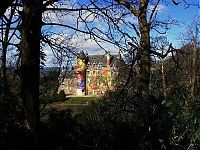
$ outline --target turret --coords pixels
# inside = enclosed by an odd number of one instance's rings
[[[86,93],[86,67],[87,63],[88,59],[87,61],[87,56],[85,55],[83,51],[81,51],[77,57],[76,74],[77,72],[77,92],[76,90],[77,95],[85,95]]]

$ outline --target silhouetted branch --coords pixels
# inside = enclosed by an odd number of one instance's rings
[[[149,22],[150,26],[151,24],[154,20],[153,17],[156,18],[156,10],[158,6],[158,5],[160,2],[160,0],[158,0],[156,4],[155,4],[153,9],[152,10],[151,14],[150,15]]]

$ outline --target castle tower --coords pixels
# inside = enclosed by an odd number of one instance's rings
[[[77,56],[77,61],[76,65],[77,63],[76,69],[77,79],[77,83],[76,87],[77,85],[76,95],[77,95],[81,96],[86,95],[86,72],[87,58],[83,51]]]

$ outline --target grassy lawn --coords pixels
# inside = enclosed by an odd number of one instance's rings
[[[72,97],[68,98],[64,103],[67,104],[88,104],[92,102],[93,101],[98,101],[100,97]]]
[[[52,107],[58,109],[56,110],[70,109],[74,112],[72,113],[75,114],[79,113],[85,108],[89,105],[87,104],[91,104],[91,102],[94,102],[99,100],[101,98],[99,97],[69,97],[65,100],[67,101],[59,102],[55,102],[49,105]]]

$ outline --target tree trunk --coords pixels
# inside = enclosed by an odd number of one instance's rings
[[[191,60],[191,71],[189,76],[190,80],[190,90],[189,99],[187,103],[188,103],[188,107],[190,112],[192,112],[194,107],[193,104],[194,106],[194,102],[196,91],[196,61],[197,53],[196,46],[196,42],[195,40],[197,39],[193,39],[192,44]]]
[[[161,65],[161,69],[162,83],[162,91],[165,98],[167,96],[166,91],[166,84],[165,79],[164,66],[164,60],[162,59]]]
[[[31,132],[35,138],[36,150],[38,145],[40,122],[39,99],[39,89],[40,67],[40,46],[41,32],[42,18],[42,14],[41,10],[42,2],[41,0],[23,0],[22,25],[21,23],[21,40],[20,44],[21,56],[20,79],[21,79],[21,97],[23,101],[24,109],[28,124],[29,127]]]
[[[195,96],[195,88],[196,74],[196,52],[197,54],[196,45],[196,41],[194,41],[193,47],[192,50],[193,48],[192,55],[192,65],[191,80],[191,99],[190,97],[191,100],[189,101],[193,101],[193,100]]]
[[[1,65],[0,69],[1,67],[1,77],[3,81],[3,88],[5,89],[7,86],[7,82],[6,69],[7,71],[6,66],[6,61],[7,49],[8,45],[7,42],[7,38],[5,37],[3,42],[2,43],[2,55],[1,59],[2,59]],[[8,36],[6,35],[7,33],[7,31],[6,31],[5,36]],[[5,29],[7,30],[9,29]],[[9,31],[8,32],[9,34]]]
[[[149,2],[148,0],[141,0],[139,13],[138,20],[140,33],[141,37],[140,42],[140,46],[138,51],[139,59],[138,66],[139,64],[139,76],[138,91],[141,96],[147,97],[149,96],[149,92],[150,74],[150,36],[150,30],[149,25],[147,21],[147,15],[146,17],[147,11],[147,6]]]
[[[140,46],[138,50],[138,57],[139,74],[138,89],[138,94],[141,105],[142,106],[144,115],[143,118],[145,125],[145,131],[151,137],[151,131],[147,131],[151,128],[150,108],[149,90],[150,84],[150,63],[151,65],[150,56],[150,30],[149,25],[147,21],[147,10],[149,1],[147,0],[141,0],[139,10],[138,21],[140,33]],[[152,142],[150,137],[148,140],[149,144],[148,149],[152,150]],[[137,147],[142,150],[144,149],[144,150],[148,148],[146,147],[139,147],[141,146]]]

